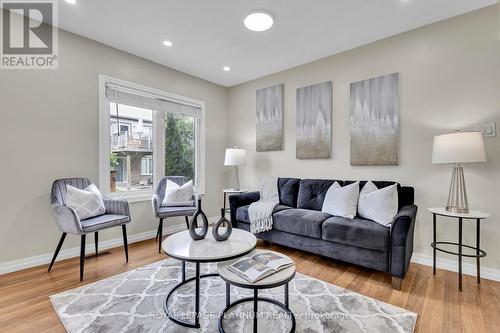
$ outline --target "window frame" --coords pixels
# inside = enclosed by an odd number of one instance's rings
[[[153,95],[166,101],[183,104],[201,109],[201,118],[195,118],[195,177],[194,181],[196,194],[205,194],[205,170],[206,136],[205,102],[200,100],[164,91],[101,74],[99,74],[98,79],[99,145],[99,186],[104,195],[113,198],[124,198],[131,202],[136,202],[149,201],[159,182],[160,178],[165,177],[165,128],[164,124],[165,112],[153,110],[153,123],[152,127],[153,145],[153,190],[137,190],[129,192],[110,192],[110,163],[109,159],[110,153],[110,113],[109,104],[106,98],[106,86],[110,84],[112,85],[142,93],[149,96]]]
[[[153,174],[152,172],[154,168],[154,160],[153,156],[147,155],[141,158],[141,176],[153,176]],[[145,162],[145,166],[146,172],[143,172],[143,161]],[[151,169],[151,172],[148,171]]]

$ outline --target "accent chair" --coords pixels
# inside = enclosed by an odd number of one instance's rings
[[[80,281],[83,280],[86,234],[94,232],[95,248],[96,257],[98,254],[98,231],[112,227],[121,226],[123,238],[126,260],[128,263],[128,247],[126,225],[131,219],[128,201],[123,199],[113,199],[104,197],[103,199],[106,211],[103,215],[81,220],[73,209],[66,205],[66,185],[70,185],[79,189],[84,189],[92,183],[88,178],[67,178],[54,181],[51,193],[51,203],[52,211],[58,227],[62,234],[48,269],[50,271],[62,246],[67,234],[77,235],[81,236],[80,255]]]
[[[187,227],[189,230],[189,221],[188,216],[192,216],[196,211],[195,201],[193,195],[193,206],[185,206],[161,207],[165,194],[166,183],[168,179],[180,186],[181,186],[189,180],[183,176],[168,176],[161,179],[156,189],[155,193],[152,197],[152,206],[155,217],[159,219],[159,223],[157,231],[156,239],[159,244],[158,250],[161,254],[161,244],[162,240],[163,222],[165,218],[172,217],[177,217],[184,216]]]

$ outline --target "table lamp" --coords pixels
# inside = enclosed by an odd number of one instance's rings
[[[226,149],[224,166],[235,166],[234,181],[234,185],[233,189],[238,190],[240,189],[239,181],[239,177],[238,166],[246,165],[246,152],[244,149],[240,149],[236,147]]]
[[[481,132],[461,132],[457,131],[453,133],[435,136],[433,141],[432,164],[454,164],[452,174],[451,181],[446,208],[447,211],[457,213],[467,213],[469,212],[463,168],[463,163],[486,162],[486,157],[483,140]]]

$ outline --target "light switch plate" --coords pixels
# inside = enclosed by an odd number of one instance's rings
[[[478,131],[482,133],[483,137],[495,137],[496,135],[496,123],[492,122],[494,123],[489,123],[479,124],[475,126],[476,131]]]

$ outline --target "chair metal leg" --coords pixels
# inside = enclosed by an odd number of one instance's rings
[[[80,281],[83,281],[84,263],[85,252],[86,234],[82,234],[84,235],[81,235],[81,240],[80,259]]]
[[[50,271],[54,263],[61,248],[67,234],[68,233],[62,233],[61,237],[57,246],[54,254],[50,264],[48,268],[48,271]]]
[[[126,258],[127,263],[128,261],[128,243],[127,239],[126,224],[122,225],[122,230],[124,246]]]
[[[97,230],[94,234],[95,246],[95,255],[97,258],[98,252],[98,233]]]
[[[188,216],[185,216],[185,220],[187,228],[188,230],[189,228],[189,221]]]
[[[159,233],[159,243],[158,241],[159,247],[159,253],[161,253],[162,236],[163,226],[163,218],[160,218],[158,233]]]
[[[157,233],[156,234],[155,241],[158,241],[158,239],[160,231],[160,224],[158,224]]]

